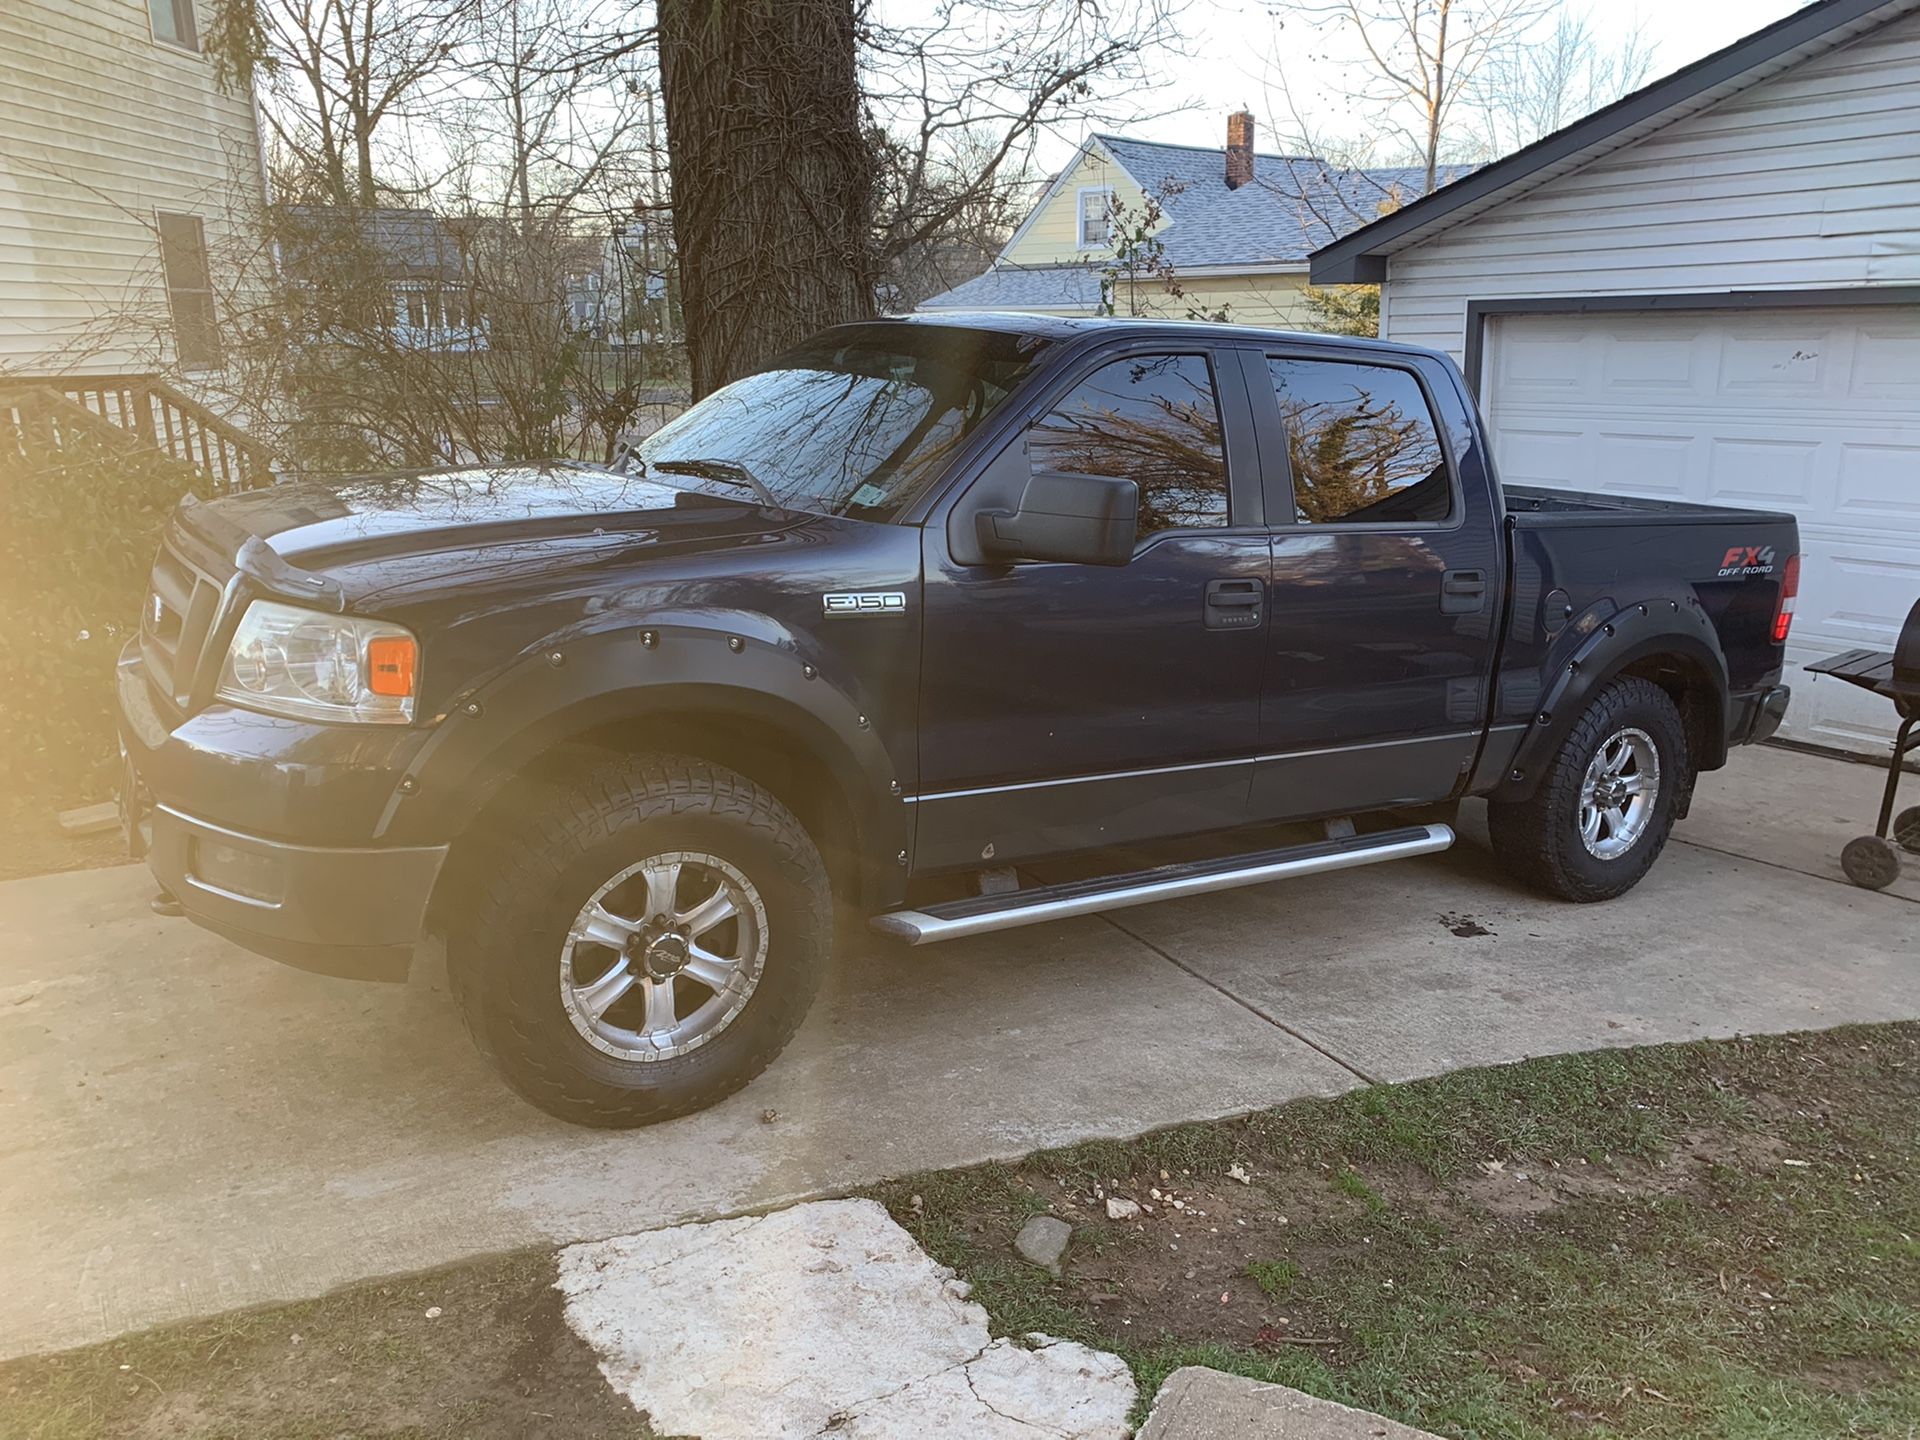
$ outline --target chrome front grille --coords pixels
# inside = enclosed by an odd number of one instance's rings
[[[156,696],[182,713],[191,705],[206,657],[204,652],[220,608],[221,586],[163,542],[153,568],[140,631],[140,651]]]

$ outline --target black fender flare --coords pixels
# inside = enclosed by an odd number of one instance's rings
[[[642,737],[647,717],[694,713],[734,716],[780,732],[829,771],[845,803],[865,879],[908,847],[907,813],[894,765],[857,697],[816,658],[803,652],[804,640],[764,616],[739,611],[697,610],[653,613],[642,626],[625,617],[603,629],[588,623],[548,636],[480,684],[456,694],[401,778],[380,820],[383,840],[426,837],[443,844],[463,832],[505,785],[537,758],[570,738],[609,724],[632,724]]]
[[[1572,651],[1555,657],[1557,673],[1544,685],[1533,718],[1490,797],[1500,802],[1529,798],[1544,771],[1595,694],[1629,667],[1650,657],[1673,656],[1701,671],[1712,708],[1705,718],[1706,753],[1694,757],[1696,770],[1716,769],[1726,761],[1725,715],[1729,682],[1726,661],[1714,625],[1694,597],[1679,600],[1663,597],[1623,605],[1577,639]]]

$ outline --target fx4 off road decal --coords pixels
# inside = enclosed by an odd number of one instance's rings
[[[1772,546],[1735,546],[1726,551],[1720,563],[1717,575],[1722,578],[1773,574],[1775,567],[1776,552]]]

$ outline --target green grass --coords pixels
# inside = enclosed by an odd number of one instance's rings
[[[1246,1271],[1269,1299],[1278,1301],[1288,1299],[1301,1275],[1301,1268],[1296,1262],[1288,1260],[1256,1260],[1248,1263]]]
[[[1452,1436],[1784,1440],[1788,1437],[1920,1436],[1920,1025],[1555,1057],[1282,1107],[1238,1121],[1180,1127],[1128,1144],[1083,1145],[1013,1165],[909,1179],[878,1194],[933,1253],[971,1282],[999,1334],[1043,1330],[1119,1352],[1134,1369],[1145,1401],[1172,1368],[1197,1363],[1296,1387]],[[1077,1234],[1059,1282],[1011,1257],[1007,1229],[1039,1205],[1082,1203],[1096,1184],[1139,1194],[1162,1174],[1246,1218],[1215,1237],[1163,1213],[1134,1228]],[[1533,1194],[1536,1175],[1559,1189],[1558,1202],[1503,1209],[1501,1196]],[[1248,1188],[1222,1181],[1236,1163],[1257,1178]],[[905,1194],[922,1194],[921,1212],[902,1209]]]

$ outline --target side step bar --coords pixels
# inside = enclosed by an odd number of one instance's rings
[[[1433,853],[1449,848],[1454,842],[1454,831],[1445,824],[1426,824],[1191,863],[1161,866],[1117,875],[970,898],[879,915],[871,920],[873,929],[915,946],[1075,916]]]

